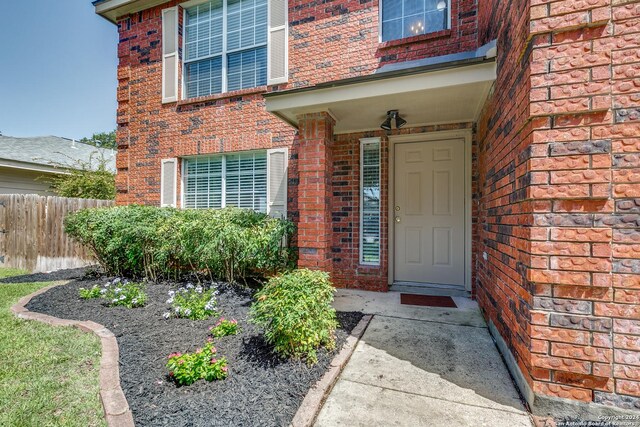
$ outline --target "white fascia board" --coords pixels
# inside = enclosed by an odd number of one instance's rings
[[[118,17],[128,14],[137,12],[165,3],[169,2],[169,0],[107,0],[95,5],[95,12],[112,22],[116,23]]]
[[[0,159],[0,167],[5,168],[26,170],[30,171],[46,173],[55,174],[69,174],[68,170],[64,168],[57,168],[53,166],[42,165],[16,161],[5,159]]]
[[[433,89],[443,88],[473,83],[495,81],[497,74],[495,61],[475,65],[392,78],[383,79],[348,85],[307,91],[266,98],[266,105],[267,111],[274,112],[299,109],[304,109],[320,105],[331,105],[332,103],[390,95],[395,95]]]

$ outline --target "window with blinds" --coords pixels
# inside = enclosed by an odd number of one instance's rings
[[[267,0],[215,0],[185,9],[185,38],[184,69],[186,97],[190,98],[265,85],[267,84]]]
[[[184,160],[184,176],[183,207],[188,208],[219,208],[230,206],[252,209],[259,212],[267,213],[267,152],[253,152],[247,153],[198,157]]]
[[[361,207],[360,230],[360,263],[368,265],[380,265],[380,259],[380,158],[380,140],[376,138],[369,140],[362,140],[361,147],[361,190],[360,199]]]

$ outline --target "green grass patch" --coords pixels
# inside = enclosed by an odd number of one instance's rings
[[[16,318],[10,311],[10,307],[21,297],[54,283],[50,282],[0,284],[0,426],[105,426],[99,395],[99,363],[101,351],[99,338],[70,327],[54,327],[34,321],[27,321]],[[0,279],[25,274],[20,270],[0,268]]]

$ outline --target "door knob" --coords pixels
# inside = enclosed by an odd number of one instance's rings
[[[401,218],[398,216],[395,217],[395,222],[398,223],[402,222],[401,221]]]

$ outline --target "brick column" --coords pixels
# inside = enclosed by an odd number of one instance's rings
[[[531,268],[529,272],[532,293],[530,349],[534,392],[544,395],[598,403],[623,408],[640,408],[640,244],[640,209],[640,137],[640,84],[637,79],[640,60],[639,25],[640,3],[605,0],[581,6],[578,2],[564,0],[555,2],[540,2],[531,8],[531,34],[533,38],[530,107],[534,141],[528,166],[530,179],[529,196],[533,201],[535,226],[531,230]]]
[[[298,117],[299,125],[299,155],[298,164],[299,172],[298,203],[299,213],[298,236],[299,255],[298,266],[331,272],[331,248],[332,190],[331,186],[332,166],[332,155],[334,119],[325,112],[308,114]]]

